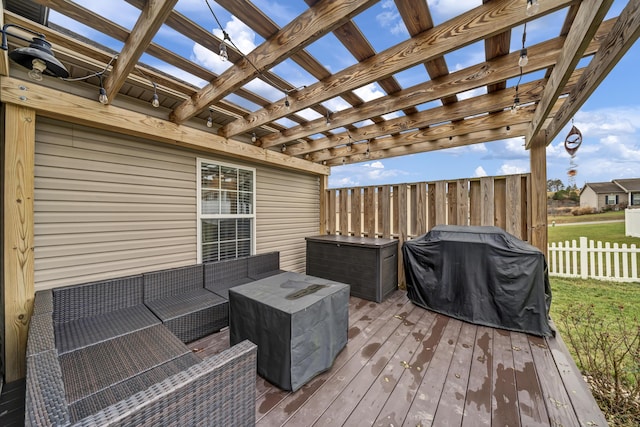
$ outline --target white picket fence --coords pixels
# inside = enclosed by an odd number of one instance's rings
[[[578,243],[576,240],[548,244],[548,259],[549,274],[553,276],[567,277],[588,278],[611,281],[630,282],[640,282],[640,277],[638,273],[638,269],[640,250],[632,243],[628,248],[627,244],[595,242],[584,237],[580,237]]]

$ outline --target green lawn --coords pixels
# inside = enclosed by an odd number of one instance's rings
[[[588,376],[594,396],[612,426],[621,427],[637,427],[640,419],[640,329],[640,283],[629,283],[625,284],[592,280],[568,279],[551,277],[552,295],[551,316],[559,332],[580,369]]]
[[[552,224],[555,220],[556,224],[565,223],[575,223],[597,221],[624,220],[625,216],[624,209],[619,211],[612,211],[594,214],[581,215],[577,216],[571,215],[548,215],[548,223]]]
[[[595,312],[608,320],[614,320],[619,308],[623,307],[624,316],[630,321],[635,318],[640,320],[640,283],[626,283],[608,282],[597,280],[585,280],[568,278],[550,277],[552,292],[551,317],[556,318],[563,311],[572,309],[577,303],[588,304],[593,304]]]
[[[590,240],[615,243],[616,242],[620,244],[625,243],[628,245],[635,244],[640,248],[640,238],[629,237],[625,236],[625,226],[624,222],[616,222],[614,223],[586,224],[575,224],[560,226],[552,226],[548,227],[548,239],[549,243],[556,242],[561,242],[574,240],[578,241],[581,236],[587,237]]]

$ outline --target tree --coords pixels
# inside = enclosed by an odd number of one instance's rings
[[[560,179],[551,179],[547,180],[547,191],[552,192],[556,192],[564,189],[564,185]]]

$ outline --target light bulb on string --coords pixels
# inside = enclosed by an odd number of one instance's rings
[[[152,97],[151,105],[155,108],[158,108],[160,104],[158,95],[157,94],[157,87],[155,83],[153,83],[154,93]]]
[[[210,106],[209,111],[209,116],[207,119],[206,126],[210,128],[213,126],[213,110]]]
[[[226,40],[230,40],[230,38],[228,34],[223,29],[223,38],[220,44],[219,49],[219,55],[222,61],[227,61],[228,59],[228,53],[226,44]]]
[[[255,132],[252,132],[251,138],[251,142],[254,143],[257,141],[257,136]]]
[[[521,49],[518,64],[521,67],[523,67],[527,65],[529,60],[527,53],[527,49],[526,48],[522,48],[524,49]]]
[[[538,0],[527,0],[526,11],[526,16],[531,17],[535,15],[539,12],[539,4]]]

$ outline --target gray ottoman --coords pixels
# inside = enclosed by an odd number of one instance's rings
[[[331,367],[336,356],[347,343],[349,290],[349,285],[293,272],[286,272],[229,289],[230,329],[230,341],[231,345],[247,339],[258,345],[257,373],[282,389],[295,391],[315,376]]]

